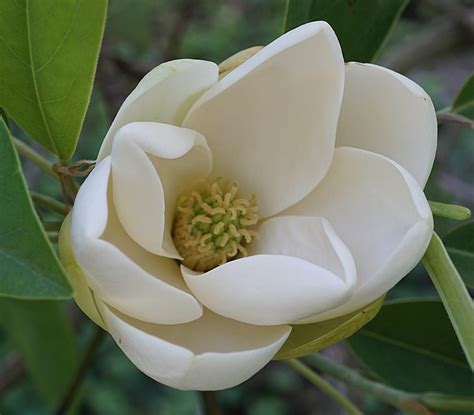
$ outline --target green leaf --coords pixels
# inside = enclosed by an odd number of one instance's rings
[[[438,234],[434,233],[422,261],[432,280],[442,301],[472,370],[474,371],[474,303],[469,294],[457,270],[451,260]]]
[[[461,89],[456,98],[452,106],[451,111],[462,115],[474,121],[474,73],[472,73],[466,82]]]
[[[443,241],[450,257],[458,270],[465,283],[469,287],[474,288],[474,221],[460,227],[458,227],[443,238]]]
[[[25,301],[2,298],[0,302],[0,322],[14,346],[20,353],[36,388],[44,400],[52,407],[56,405],[67,389],[75,374],[78,359],[75,341],[72,330],[65,316],[63,303],[55,301]]]
[[[284,24],[284,30],[286,31],[310,21],[319,20],[327,21],[336,32],[346,61],[353,61],[368,62],[372,61],[396,21],[408,2],[407,0],[288,0]]]
[[[433,215],[450,219],[455,220],[461,221],[469,219],[471,216],[471,210],[463,206],[458,205],[441,203],[439,202],[429,201],[429,204],[432,211]]]
[[[437,300],[412,300],[410,301],[397,301],[385,304],[375,319],[348,340],[349,343],[359,358],[378,376],[391,385],[412,392],[423,392],[427,391],[471,395],[474,388],[474,377],[464,357],[463,353],[442,303]]]
[[[14,120],[36,140],[64,160],[69,160],[74,152],[89,101],[103,32],[107,4],[106,0],[10,0],[1,2],[0,11],[0,104]]]
[[[9,132],[4,122],[0,118],[0,153],[2,158],[0,165],[0,259],[0,296],[30,299],[44,299],[69,298],[72,294],[70,286],[34,210],[21,169],[18,157],[14,149]]]
[[[344,339],[350,336],[371,320],[381,308],[383,301],[383,297],[364,308],[347,315],[333,319],[311,324],[293,325],[292,331],[289,337],[283,346],[274,358],[278,360],[297,358],[320,350]]]

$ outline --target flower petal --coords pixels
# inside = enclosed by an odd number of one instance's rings
[[[177,198],[194,182],[207,177],[212,167],[212,157],[203,135],[194,131],[166,124],[146,122],[128,124],[120,129],[115,138],[112,151],[113,198],[119,219],[128,234],[139,244],[152,253],[173,258],[180,258],[172,240],[171,231],[174,211]]]
[[[71,235],[73,250],[78,262],[86,272],[84,274],[92,290],[105,301],[126,313],[142,320],[164,324],[173,324],[186,322],[199,318],[202,314],[202,308],[189,291],[181,277],[178,266],[173,260],[154,255],[143,249],[132,240],[121,227],[111,201],[109,181],[111,165],[109,156],[96,166],[79,190],[72,213]]]
[[[422,88],[404,76],[385,68],[371,64],[362,64],[353,62],[346,65],[346,77],[343,102],[337,133],[337,146],[347,146],[360,148],[387,156],[407,169],[423,188],[433,166],[437,142],[437,125],[436,114],[431,99]]]
[[[263,217],[271,216],[299,201],[310,192],[324,176],[330,164],[333,154],[338,116],[342,99],[344,76],[344,66],[341,50],[333,30],[324,22],[314,22],[302,26],[285,34],[264,48],[235,69],[202,95],[191,109],[184,121],[183,126],[199,131],[205,136],[213,154],[215,166],[214,175],[237,180],[245,192],[255,193],[259,202],[259,214]]]
[[[98,157],[98,162],[110,154],[115,135],[122,126],[131,122],[144,121],[150,121],[180,125],[185,116],[190,108],[201,95],[218,80],[218,68],[215,63],[206,61],[187,59],[181,59],[164,63],[155,68],[146,75],[123,103],[110,128],[102,144]]]
[[[287,326],[276,326],[268,327],[254,326],[224,318],[206,310],[201,318],[190,323],[168,326],[145,323],[131,318],[107,306],[103,306],[103,314],[110,332],[119,346],[127,356],[142,372],[165,385],[184,390],[218,390],[232,387],[246,380],[268,363],[284,343],[292,329]]]
[[[310,195],[284,213],[291,215],[311,215],[326,217],[348,247],[354,258],[357,270],[357,286],[353,295],[346,304],[332,311],[320,314],[311,319],[305,319],[304,322],[319,321],[349,313],[375,300],[391,288],[416,265],[421,258],[429,242],[433,227],[433,218],[427,201],[418,183],[405,169],[390,159],[375,153],[353,148],[337,148],[332,165],[326,177]]]
[[[203,274],[199,274],[182,267],[186,283],[199,300],[213,311],[230,318],[252,324],[266,325],[291,323],[306,317],[335,308],[347,300],[355,283],[355,265],[349,251],[326,220],[313,217],[289,217],[274,217],[263,223],[259,230],[259,239],[248,248],[251,256],[229,262]]]

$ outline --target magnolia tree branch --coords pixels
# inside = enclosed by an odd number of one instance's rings
[[[96,331],[93,336],[88,346],[81,364],[76,374],[59,405],[54,415],[65,415],[68,411],[74,401],[77,394],[86,376],[88,369],[92,362],[96,352],[106,332],[99,327],[96,327]]]
[[[434,393],[411,393],[368,379],[356,371],[331,360],[318,353],[315,353],[305,359],[310,365],[340,380],[345,383],[372,395],[382,401],[390,404],[408,413],[416,415],[434,415],[435,411],[439,411],[454,410],[472,412],[474,411],[474,397],[464,396],[456,396]]]
[[[19,154],[20,155],[31,161],[43,171],[53,178],[59,181],[59,177],[53,169],[53,164],[44,157],[37,152],[32,148],[18,138],[14,137],[13,142],[16,149]]]
[[[363,413],[347,398],[318,374],[310,369],[310,368],[297,359],[291,359],[286,362],[310,382],[336,401],[346,410],[349,415],[363,415]]]
[[[213,391],[201,391],[200,394],[202,401],[203,413],[206,415],[222,415],[222,412],[219,404],[216,397],[216,393]]]

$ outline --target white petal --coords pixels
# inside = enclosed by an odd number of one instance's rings
[[[181,125],[184,118],[190,108],[201,95],[218,80],[218,67],[214,62],[186,59],[182,59],[165,63],[155,68],[146,75],[123,103],[108,132],[101,147],[98,157],[98,162],[110,154],[115,135],[122,126],[131,122],[144,121],[152,121],[177,125]]]
[[[437,125],[436,114],[431,99],[422,88],[404,76],[385,68],[370,64],[353,63],[346,64],[346,77],[343,102],[337,133],[337,146],[347,146],[360,148],[387,156],[407,169],[423,188],[433,166],[437,142]]]
[[[346,301],[350,295],[356,279],[354,262],[347,248],[334,231],[327,221],[312,217],[289,217],[272,218],[263,223],[259,230],[259,239],[249,248],[251,256],[229,262],[203,274],[199,274],[182,267],[184,277],[189,287],[199,300],[213,311],[230,318],[252,324],[266,325],[291,323],[314,314],[324,312],[334,308]]]
[[[109,330],[117,343],[131,361],[143,372],[159,382],[172,387],[185,390],[218,390],[232,387],[246,380],[268,363],[284,343],[292,329],[287,326],[276,326],[268,327],[254,326],[224,318],[208,311],[199,319],[191,323],[169,326],[146,323],[130,318],[104,305],[103,312]]]
[[[332,165],[326,177],[308,197],[288,210],[285,214],[322,216],[328,219],[351,252],[355,260],[357,272],[357,286],[353,295],[346,304],[330,312],[317,315],[312,321],[336,317],[353,311],[375,300],[391,288],[417,264],[426,249],[432,233],[433,221],[429,206],[419,185],[405,169],[391,160],[378,154],[354,148],[337,148]]]
[[[112,163],[113,191],[114,202],[120,221],[127,232],[137,243],[152,253],[173,258],[180,258],[172,240],[171,231],[174,212],[177,198],[191,186],[194,182],[207,177],[212,167],[212,157],[204,137],[198,132],[166,124],[146,122],[128,124],[120,129],[115,138],[111,155]]]
[[[259,205],[259,213],[263,218],[275,214],[300,200],[310,192],[324,176],[331,162],[335,141],[337,122],[342,98],[344,78],[344,67],[342,55],[336,36],[328,24],[324,22],[312,22],[285,34],[264,48],[235,69],[207,91],[191,109],[182,126],[199,131],[205,136],[213,154],[215,166],[214,175],[238,180],[244,192],[256,194]]]
[[[189,291],[181,277],[178,266],[173,260],[154,255],[144,250],[128,237],[118,222],[108,189],[111,163],[109,156],[96,166],[79,190],[72,214],[71,236],[73,249],[78,262],[85,271],[85,275],[91,288],[105,301],[126,313],[142,320],[166,324],[175,324],[189,321],[199,318],[202,314],[202,308]]]

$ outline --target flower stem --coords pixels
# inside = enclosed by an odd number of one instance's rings
[[[429,201],[430,207],[434,215],[450,219],[457,220],[461,221],[469,219],[471,216],[471,212],[468,208],[458,205],[450,204],[446,204],[438,202]]]
[[[57,409],[54,415],[62,415],[66,414],[73,403],[80,388],[85,378],[88,369],[93,360],[95,353],[99,346],[106,332],[99,327],[96,327],[96,330],[88,346],[81,364],[77,371],[75,376],[66,392]]]
[[[22,156],[30,160],[39,167],[39,168],[50,176],[59,181],[59,177],[53,169],[53,165],[45,158],[25,143],[17,138],[13,136],[13,142],[18,153]]]
[[[33,201],[36,205],[49,209],[53,212],[63,216],[67,215],[68,211],[66,205],[55,199],[40,193],[35,192],[31,191],[30,194]]]
[[[348,414],[353,415],[362,415],[363,413],[349,400],[334,387],[325,380],[319,375],[307,366],[300,361],[296,359],[291,359],[287,361],[289,365],[293,367],[297,371],[304,377],[320,389],[325,393],[336,401],[346,410]]]
[[[222,415],[222,412],[218,403],[215,392],[211,391],[201,391],[200,395],[201,395],[203,409],[203,413],[206,415]]]
[[[310,365],[340,380],[365,392],[410,414],[423,415],[432,415],[435,411],[453,410],[466,411],[470,412],[474,411],[474,398],[466,396],[457,396],[434,393],[410,393],[366,378],[354,370],[330,360],[318,353],[315,353],[305,359]]]

